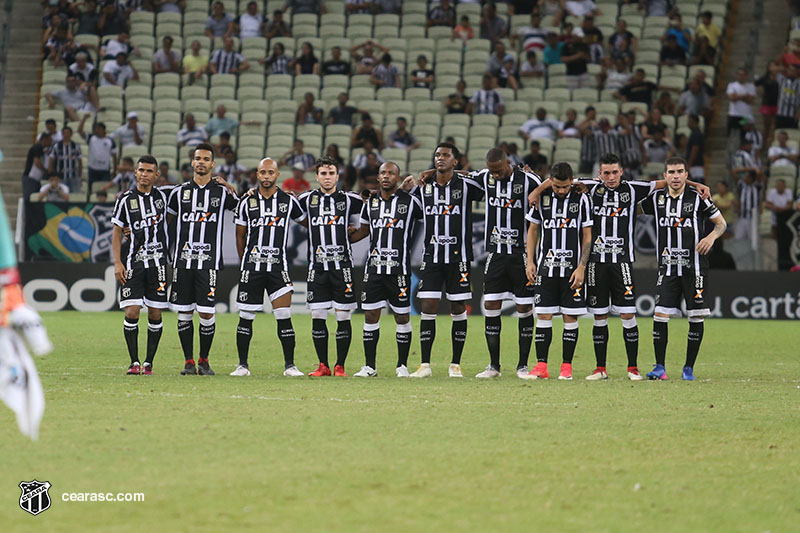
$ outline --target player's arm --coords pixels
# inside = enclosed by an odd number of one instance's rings
[[[710,219],[714,224],[714,229],[709,234],[698,242],[696,249],[700,254],[705,255],[711,250],[716,240],[724,234],[727,228],[727,224],[722,214],[718,212],[716,216],[711,217]]]
[[[126,281],[126,272],[121,260],[121,247],[123,232],[123,228],[115,224],[112,233],[112,248],[114,267],[114,274],[116,279],[121,285],[125,285]]]
[[[535,279],[537,270],[534,261],[536,248],[538,244],[539,234],[539,224],[532,222],[529,225],[526,243],[527,260],[526,263],[526,274],[529,281],[533,283]]]
[[[351,243],[356,243],[363,239],[369,235],[369,226],[362,220],[361,225],[357,228],[350,226],[349,231],[350,231],[349,236]]]
[[[541,194],[552,187],[551,179],[547,178],[529,194],[529,205],[532,206],[538,205],[538,201]]]
[[[585,226],[581,228],[582,234],[582,247],[578,265],[570,277],[571,288],[576,289],[582,286],[583,284],[585,273],[585,269],[588,264],[591,250],[592,234],[592,230],[591,226]]]
[[[247,228],[246,226],[236,224],[236,243],[239,260],[241,261],[244,255],[245,250],[246,246]]]

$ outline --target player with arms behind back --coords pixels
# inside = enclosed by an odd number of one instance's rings
[[[258,186],[254,194],[242,197],[237,209],[236,226],[237,249],[239,254],[241,271],[237,299],[240,319],[237,330],[238,367],[229,375],[236,376],[249,376],[248,357],[253,331],[252,327],[256,312],[264,310],[264,291],[268,293],[277,322],[278,336],[282,346],[284,358],[284,376],[297,377],[303,375],[294,364],[295,334],[291,320],[291,300],[293,289],[289,275],[286,249],[290,219],[303,224],[307,217],[297,200],[277,187],[277,182],[279,175],[277,162],[270,158],[265,158],[258,164],[257,173]]]
[[[698,355],[704,332],[704,318],[710,314],[708,292],[708,261],[706,256],[718,238],[724,234],[727,226],[725,219],[710,199],[703,199],[696,187],[687,185],[688,171],[686,161],[677,156],[666,160],[664,176],[668,185],[666,189],[653,192],[642,204],[643,211],[655,217],[659,266],[655,312],[653,324],[653,338],[656,363],[652,371],[647,373],[648,380],[667,380],[665,364],[668,335],[668,323],[671,315],[680,315],[681,301],[686,305],[689,327],[686,355],[682,378],[690,381],[695,379],[693,368]],[[708,234],[701,238],[706,220],[713,222],[715,228]]]

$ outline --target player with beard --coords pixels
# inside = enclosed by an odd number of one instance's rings
[[[283,349],[285,367],[283,375],[293,377],[304,376],[294,364],[295,334],[291,319],[291,300],[293,288],[289,275],[286,251],[290,220],[306,225],[307,217],[296,198],[280,190],[276,185],[279,175],[277,162],[270,158],[264,158],[259,164],[257,170],[258,189],[242,198],[237,209],[236,226],[236,236],[241,270],[237,301],[240,319],[237,330],[238,367],[229,375],[236,376],[249,376],[248,358],[249,348],[253,333],[253,322],[256,312],[263,310],[265,289],[268,294],[277,323],[278,337]]]
[[[366,314],[363,335],[365,365],[353,376],[360,377],[377,377],[376,354],[379,337],[381,310],[388,305],[395,317],[398,354],[396,377],[409,377],[407,365],[412,333],[409,317],[411,307],[410,300],[410,281],[411,273],[409,256],[415,220],[422,218],[422,207],[418,198],[399,188],[401,181],[399,166],[391,161],[380,166],[378,179],[380,190],[369,197],[362,208],[360,227],[351,232],[351,242],[356,242],[370,235],[370,249],[365,270],[362,297],[362,308]],[[413,184],[413,177],[408,176],[406,183]]]

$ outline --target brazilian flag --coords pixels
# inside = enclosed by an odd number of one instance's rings
[[[73,262],[84,262],[91,261],[92,244],[97,232],[93,218],[89,214],[94,204],[32,203],[27,204],[28,211],[26,228],[27,250],[27,260],[53,260]]]

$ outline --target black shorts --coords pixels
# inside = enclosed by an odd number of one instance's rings
[[[655,302],[655,313],[681,316],[681,301],[685,302],[687,317],[703,317],[711,315],[708,305],[709,298],[706,291],[708,278],[705,272],[697,273],[691,272],[687,275],[679,276],[668,276],[658,273]]]
[[[537,275],[534,284],[535,295],[534,300],[536,314],[557,314],[579,316],[587,313],[584,296],[583,287],[573,290],[570,286],[569,277],[550,277]]]
[[[160,266],[151,268],[136,268],[126,271],[126,284],[120,287],[119,298],[119,304],[122,309],[131,306],[140,306],[144,305],[150,308],[164,309],[168,307],[167,300],[167,287],[166,266]]]
[[[284,295],[293,291],[293,286],[288,272],[283,270],[260,272],[245,270],[240,272],[240,280],[237,293],[237,308],[242,311],[255,312],[264,310],[264,292],[266,291],[271,302]]]
[[[484,300],[491,301],[513,300],[517,305],[533,305],[535,293],[533,284],[529,281],[526,274],[525,254],[505,254],[489,253],[486,262],[484,276]]]
[[[361,294],[362,310],[370,310],[381,309],[388,305],[392,312],[398,314],[409,314],[411,309],[410,296],[410,276],[401,274],[372,274],[365,271],[363,289]]]
[[[191,312],[196,310],[200,313],[215,313],[216,301],[216,288],[218,271],[214,269],[205,269],[201,270],[174,268],[173,273],[173,278],[170,292],[169,309],[174,312]]]
[[[586,288],[586,296],[589,313],[596,314],[607,314],[612,311],[621,314],[636,313],[634,285],[631,267],[630,263],[625,262],[617,263],[608,263],[590,262],[587,267],[585,276]]]
[[[336,270],[309,269],[307,281],[307,307],[312,310],[318,309],[355,310],[357,305],[352,273],[352,269],[348,267]]]
[[[444,263],[435,263],[423,260],[420,267],[420,280],[417,290],[417,296],[421,299],[441,299],[442,293],[441,289],[444,284],[447,301],[466,301],[472,298],[470,278],[471,268],[470,262]]]

